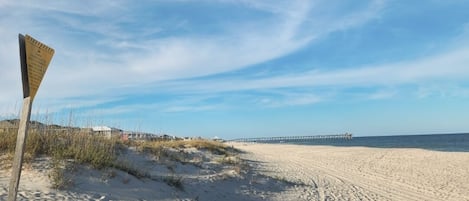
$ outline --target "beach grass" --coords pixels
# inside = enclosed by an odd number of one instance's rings
[[[133,145],[137,147],[139,151],[147,151],[152,153],[158,156],[166,156],[165,150],[170,148],[175,149],[191,148],[195,148],[199,150],[206,150],[214,154],[221,155],[229,155],[236,151],[228,146],[220,142],[200,139],[190,140],[184,141],[186,140],[162,141],[152,141],[134,142]]]
[[[36,157],[50,157],[52,162],[52,168],[49,174],[52,187],[59,189],[65,188],[72,183],[65,173],[68,165],[82,164],[91,165],[94,169],[99,169],[116,166],[116,161],[119,148],[123,146],[118,138],[106,138],[102,136],[94,135],[77,129],[63,130],[59,132],[56,130],[44,128],[42,129],[29,129],[24,152],[23,161],[27,164],[31,163]],[[0,154],[12,157],[15,151],[17,132],[16,128],[11,130],[0,132],[0,138],[3,139],[0,143]],[[72,164],[68,162],[73,160]]]
[[[209,140],[200,139],[194,140],[172,140],[150,141],[122,141],[118,136],[110,138],[84,131],[80,129],[63,129],[59,131],[52,129],[42,128],[44,129],[29,129],[24,154],[24,162],[27,164],[33,162],[36,157],[51,157],[51,169],[49,176],[51,183],[54,188],[61,189],[65,188],[73,183],[68,177],[66,172],[69,167],[79,165],[87,165],[99,170],[112,168],[123,171],[138,178],[150,178],[149,174],[136,167],[129,162],[127,163],[119,158],[119,154],[126,149],[130,147],[134,147],[141,152],[149,153],[155,156],[157,160],[162,159],[186,163],[195,161],[183,150],[187,148],[194,148],[198,150],[206,151],[223,158],[222,164],[229,164],[233,163],[232,156],[237,151],[220,142]],[[17,130],[13,129],[8,131],[0,131],[0,138],[4,139],[0,143],[0,155],[8,156],[10,160],[14,154],[16,142]],[[182,190],[182,177],[176,176],[162,179],[169,185]]]
[[[31,129],[28,133],[24,154],[24,161],[29,162],[38,156],[49,156],[59,160],[68,159],[72,159],[79,163],[87,163],[98,169],[112,165],[116,158],[118,149],[121,144],[117,138],[112,138],[108,139],[102,136],[98,136],[76,130],[61,132],[46,131],[37,129]],[[17,133],[14,131],[0,132],[0,136],[3,140],[0,143],[0,153],[7,154],[13,154],[15,150]]]

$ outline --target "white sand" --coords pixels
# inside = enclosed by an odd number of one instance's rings
[[[81,165],[75,165],[68,170],[66,177],[72,181],[70,186],[64,190],[56,190],[51,187],[51,182],[48,176],[51,171],[50,159],[44,158],[39,158],[31,164],[24,166],[20,183],[18,195],[18,200],[153,200],[216,201],[220,200],[227,201],[250,200],[248,201],[273,200],[283,201],[288,200],[300,200],[301,192],[306,190],[307,186],[296,186],[290,183],[278,181],[252,171],[252,168],[248,168],[249,164],[242,163],[233,165],[219,162],[224,156],[203,152],[193,149],[185,149],[183,155],[200,161],[195,165],[190,163],[181,163],[173,160],[163,159],[157,160],[149,154],[143,154],[130,150],[120,158],[149,174],[149,178],[137,178],[122,171],[114,169],[97,170]],[[8,187],[11,171],[3,166],[0,170],[0,200],[7,200]],[[178,178],[181,177],[181,188],[168,185],[167,178]],[[8,164],[7,160],[2,160],[0,167]],[[181,151],[174,151],[178,155]]]
[[[244,151],[241,157],[247,161],[241,171],[237,165],[233,166],[217,163],[217,156],[192,150],[184,154],[197,154],[193,158],[201,160],[200,165],[184,164],[172,161],[156,161],[150,156],[130,151],[121,157],[127,158],[135,165],[156,178],[173,174],[182,177],[183,190],[169,185],[161,179],[138,179],[122,171],[110,169],[98,171],[85,166],[77,166],[70,174],[74,184],[65,190],[56,190],[51,188],[49,177],[50,160],[41,157],[33,163],[24,167],[19,187],[18,200],[187,200],[213,201],[262,200],[295,201],[326,200],[446,200],[469,200],[469,153],[441,152],[417,149],[392,149],[353,147],[310,146],[288,145],[247,144],[235,143],[234,146]],[[7,167],[0,169],[0,200],[6,200],[10,171]],[[3,166],[8,163],[0,157]]]
[[[469,153],[445,152],[432,151],[419,149],[395,149],[351,147],[313,146],[287,145],[246,144],[237,143],[233,145],[249,153],[242,156],[247,159],[260,162],[259,171],[278,177],[301,182],[311,186],[305,193],[309,200],[396,200],[400,201],[423,200],[469,200]]]

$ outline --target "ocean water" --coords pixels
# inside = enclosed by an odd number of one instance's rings
[[[317,140],[293,142],[284,142],[286,143],[308,145],[320,145],[343,146],[348,146],[346,147],[355,146],[371,147],[382,148],[418,148],[438,151],[453,152],[469,152],[469,133],[464,133],[462,134],[443,134],[421,135],[413,135],[391,136],[356,137],[350,140],[338,139]]]

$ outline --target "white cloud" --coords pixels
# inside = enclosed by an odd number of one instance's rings
[[[375,92],[371,94],[366,98],[374,100],[388,99],[394,97],[398,94],[398,91],[394,89],[380,89],[380,90]]]
[[[123,2],[125,1],[103,0],[98,2],[96,1],[88,0],[77,2],[72,2],[42,1],[40,4],[33,0],[28,0],[24,1],[10,1],[10,5],[20,8],[29,10],[32,12],[36,11],[45,12],[45,14],[48,14],[56,12],[72,14],[84,16],[110,15],[117,9],[125,9],[128,5]]]
[[[300,49],[322,35],[360,25],[374,18],[379,12],[377,4],[344,13],[336,13],[323,20],[318,12],[326,3],[319,1],[294,1],[273,3],[265,1],[245,1],[240,3],[252,9],[272,13],[265,19],[242,21],[230,21],[219,35],[206,36],[193,34],[147,39],[140,41],[136,39],[143,35],[150,35],[162,31],[162,27],[142,27],[142,32],[137,32],[122,26],[122,22],[133,23],[140,19],[129,16],[133,2],[119,1],[90,1],[77,3],[48,1],[39,3],[32,1],[21,2],[9,1],[0,8],[3,17],[0,21],[1,46],[0,50],[2,62],[0,88],[5,98],[0,99],[0,105],[11,104],[11,97],[17,97],[21,88],[19,74],[18,56],[16,36],[18,32],[26,32],[31,34],[57,50],[38,94],[37,101],[46,100],[58,100],[56,107],[65,106],[75,97],[92,97],[98,95],[132,94],[135,88],[127,86],[137,86],[160,81],[210,75],[236,70],[284,56]],[[254,82],[255,85],[272,85],[271,80],[262,80]],[[95,43],[84,42],[79,36],[87,35],[88,39],[96,37]],[[133,51],[123,51],[128,47]],[[225,1],[232,4],[237,2]]]
[[[171,113],[184,112],[195,112],[212,110],[218,108],[217,106],[211,105],[205,105],[203,106],[175,106],[164,109],[163,112]]]
[[[444,84],[430,84],[423,86],[419,86],[416,92],[416,96],[420,98],[437,97],[442,97],[446,98],[448,97],[452,98],[457,97],[461,98],[461,97],[465,98],[469,97],[469,87],[465,87],[457,84],[451,83],[446,83]]]
[[[337,87],[341,88],[362,87],[379,86],[383,87],[404,85],[407,84],[422,84],[428,82],[468,80],[469,74],[469,49],[462,48],[453,51],[405,62],[401,62],[377,66],[367,66],[359,68],[346,69],[327,71],[319,71],[315,70],[297,74],[291,74],[252,80],[246,79],[215,79],[207,81],[185,81],[169,83],[166,87],[173,91],[186,91],[192,93],[215,93],[231,91],[262,90],[280,88],[303,87]]]
[[[317,95],[309,93],[288,93],[284,94],[280,94],[275,97],[271,98],[263,98],[257,103],[263,107],[277,107],[296,106],[309,105],[317,103],[323,101],[323,98],[322,98]]]
[[[266,24],[264,20],[256,21],[255,19],[248,22],[230,22],[234,25],[226,29],[226,34],[206,37],[176,37],[160,39],[149,41],[146,49],[153,49],[142,56],[133,59],[129,64],[138,75],[149,80],[163,80],[193,77],[208,75],[235,70],[272,59],[284,55],[297,49],[308,43],[312,37],[307,37],[296,39],[295,36],[297,27],[305,18],[309,8],[308,2],[301,2],[288,4],[284,7],[276,6],[270,6],[269,9],[280,9],[273,18],[280,19],[274,23]],[[295,16],[290,14],[291,10],[295,12]]]
[[[381,1],[375,1],[368,7],[361,10],[345,13],[335,13],[326,20],[322,19],[318,13],[323,13],[320,6],[317,8],[308,1],[299,1],[275,4],[260,1],[252,2],[243,2],[251,7],[268,11],[277,15],[273,18],[279,20],[274,23],[265,24],[264,21],[255,22],[244,22],[236,24],[236,29],[232,29],[229,33],[220,36],[179,38],[167,38],[148,42],[149,46],[156,48],[141,56],[133,59],[129,64],[141,79],[154,80],[163,80],[194,77],[214,74],[236,70],[286,55],[305,46],[318,36],[360,25],[376,17],[383,6]],[[322,1],[316,4],[327,4]]]

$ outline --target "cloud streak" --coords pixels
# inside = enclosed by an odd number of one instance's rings
[[[158,24],[144,24],[135,31],[127,29],[121,24],[138,22],[138,15],[125,15],[133,12],[131,2],[123,1],[101,2],[88,2],[80,5],[47,3],[39,5],[32,3],[18,3],[9,1],[0,4],[4,18],[0,22],[2,26],[11,28],[0,30],[1,35],[16,35],[16,31],[23,27],[31,26],[33,31],[50,43],[57,52],[38,97],[41,105],[58,109],[69,107],[71,102],[106,96],[84,104],[73,104],[79,107],[83,107],[116,101],[133,94],[155,90],[165,94],[209,94],[250,91],[279,90],[300,87],[310,89],[311,93],[300,93],[295,95],[276,94],[284,100],[265,99],[261,101],[276,106],[313,104],[324,100],[324,96],[314,92],[316,88],[328,87],[341,89],[357,87],[390,87],[409,84],[416,85],[427,82],[432,82],[461,80],[469,75],[468,60],[469,50],[465,48],[455,49],[428,57],[407,61],[396,61],[392,63],[331,70],[315,70],[314,66],[303,72],[280,75],[268,75],[254,79],[243,76],[214,77],[201,80],[197,78],[249,68],[293,53],[324,38],[329,34],[359,27],[373,20],[379,19],[388,1],[371,1],[357,9],[347,10],[340,2],[322,1],[301,1],[272,3],[264,1],[215,1],[219,4],[226,4],[244,7],[258,17],[251,20],[234,20],[220,26],[215,34],[209,35],[199,34],[197,30],[187,33],[182,31],[172,35],[158,35],[168,31],[168,25]],[[18,97],[20,89],[18,64],[17,41],[10,39],[1,39],[0,58],[5,64],[0,75],[0,86],[5,95],[0,98],[0,104],[13,105],[11,97]],[[42,26],[34,26],[33,19],[45,12],[50,13],[47,19],[53,18],[58,22],[53,24],[46,20],[40,22]],[[184,30],[190,22],[185,15],[179,17],[171,28]],[[377,98],[393,97],[395,93],[379,93],[369,96]],[[54,31],[46,35],[47,29],[58,30],[53,28],[58,25],[61,30],[67,30],[65,35]],[[72,38],[81,34],[85,35],[84,42]],[[174,104],[173,108],[188,108],[188,106]],[[16,24],[10,22],[13,18],[22,17]],[[17,12],[7,12],[13,9]],[[147,38],[153,35],[157,37]]]
[[[134,86],[146,85],[150,83],[219,74],[245,68],[290,54],[332,32],[359,26],[375,18],[383,7],[381,1],[370,1],[371,5],[355,10],[344,10],[340,13],[333,13],[322,19],[319,13],[322,9],[329,9],[325,1],[292,1],[286,2],[280,1],[276,3],[261,1],[213,1],[215,5],[237,6],[245,9],[250,15],[259,17],[246,20],[231,20],[218,26],[216,34],[205,36],[198,32],[204,30],[182,31],[188,26],[183,24],[192,23],[187,16],[181,15],[173,21],[181,25],[167,26],[159,19],[155,19],[153,23],[142,22],[139,15],[135,14],[136,5],[129,1],[89,1],[77,3],[46,2],[39,4],[32,1],[26,2],[5,1],[0,8],[3,18],[0,23],[5,29],[0,30],[2,36],[1,59],[6,64],[2,69],[0,86],[6,97],[17,96],[20,86],[16,68],[18,59],[16,34],[28,26],[29,33],[56,49],[56,53],[37,99],[69,100],[75,97],[91,97],[104,94],[133,94]],[[285,77],[250,82],[255,86],[281,84],[283,79],[293,79]],[[158,35],[171,29],[181,30],[170,36]],[[138,31],[127,28],[125,24],[138,24],[142,26],[134,26]],[[2,98],[0,104],[11,104],[11,99]],[[152,5],[170,4],[170,2],[161,2],[157,3],[143,2]],[[54,106],[69,104],[56,102]],[[153,34],[157,37],[147,38]],[[153,13],[141,13],[151,15]]]
[[[241,79],[237,78],[227,79],[227,78],[202,81],[198,80],[194,81],[183,81],[170,83],[166,86],[172,91],[186,91],[192,93],[196,92],[203,93],[215,93],[233,91],[237,91],[260,90],[282,88],[309,87],[338,87],[342,88],[380,86],[396,86],[408,84],[419,84],[434,81],[454,81],[466,79],[469,75],[469,49],[463,48],[449,52],[418,59],[411,61],[401,62],[375,66],[366,66],[357,68],[325,71],[314,70],[301,73],[254,79]]]

